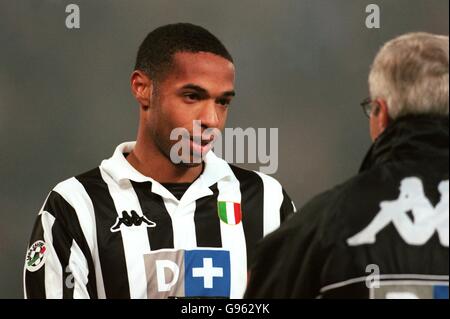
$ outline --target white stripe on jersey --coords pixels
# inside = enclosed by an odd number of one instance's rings
[[[27,293],[26,291],[27,287],[26,282],[26,263],[24,263],[23,275],[22,277],[23,283],[23,287],[24,299],[28,299]],[[27,254],[28,252],[29,246],[28,248],[27,246]]]
[[[147,299],[147,281],[142,279],[146,277],[144,254],[150,253],[150,245],[148,236],[147,227],[120,227],[124,249],[131,298],[143,299]],[[119,218],[122,218],[122,211],[126,211],[129,215],[132,209],[140,216],[143,216],[142,210],[138,198],[130,181],[128,180],[123,180],[120,186],[107,174],[102,170],[100,170],[103,179],[108,187],[109,192],[112,198]]]
[[[81,249],[78,245],[75,240],[72,240],[72,244],[70,250],[69,269],[63,269],[66,273],[70,271],[72,273],[74,280],[72,280],[72,276],[69,275],[66,279],[65,285],[70,288],[70,285],[74,284],[73,299],[84,299],[89,298],[89,294],[86,286],[88,282],[88,276],[89,272],[88,265],[87,261]]]
[[[102,274],[97,241],[96,220],[93,205],[91,199],[82,185],[76,178],[73,177],[59,184],[53,189],[58,193],[73,207],[77,215],[83,234],[90,249],[94,264],[95,270],[97,291],[99,299],[105,299],[106,297]]]
[[[223,249],[230,251],[231,277],[230,299],[238,299],[243,297],[246,288],[247,276],[247,261],[246,240],[242,222],[237,225],[231,225],[220,221],[221,236]],[[229,177],[232,180],[222,180],[217,183],[217,187],[219,191],[218,201],[224,201],[237,203],[241,203],[240,183],[234,175]]]
[[[261,178],[263,182],[264,192],[263,200],[264,202],[263,213],[264,211],[264,237],[275,230],[280,226],[280,210],[283,200],[283,192],[280,183],[273,178],[260,172],[256,172]]]
[[[27,293],[26,289],[27,291],[26,278],[26,262],[24,265],[22,280],[23,280],[23,287],[24,299],[28,299]],[[27,247],[27,253],[29,248],[30,247]]]
[[[171,199],[163,198],[166,209],[170,216],[172,221],[173,235],[173,243],[175,249],[192,249],[197,248],[197,244],[195,222],[194,220],[196,207],[196,201],[192,202],[183,207]]]
[[[42,211],[41,216],[41,220],[44,233],[44,242],[50,244],[46,246],[46,260],[44,265],[45,269],[45,288],[46,298],[51,299],[60,299],[63,297],[63,293],[62,286],[63,288],[62,277],[62,267],[56,252],[53,246],[52,229],[53,225],[55,221],[55,217],[46,211]]]

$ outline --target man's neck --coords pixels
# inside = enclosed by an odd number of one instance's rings
[[[142,174],[151,178],[161,183],[191,183],[199,177],[203,169],[203,164],[197,165],[199,166],[189,167],[180,165],[176,165],[155,147],[150,146],[145,146],[138,140],[134,149],[126,158],[129,163],[138,171]]]

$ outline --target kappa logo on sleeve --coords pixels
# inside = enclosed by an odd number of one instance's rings
[[[231,277],[230,272],[230,255],[229,251],[219,250],[164,250],[148,254],[144,256],[148,286],[148,298],[155,299],[160,298],[179,297],[217,297],[228,298],[230,294]]]

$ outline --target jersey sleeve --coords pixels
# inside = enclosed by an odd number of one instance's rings
[[[44,298],[51,299],[96,298],[95,275],[92,260],[86,241],[81,230],[75,210],[59,193],[51,191],[36,219],[26,254],[24,270],[24,294],[26,299]]]

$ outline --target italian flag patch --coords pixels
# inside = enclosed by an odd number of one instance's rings
[[[222,201],[218,201],[218,214],[220,219],[224,222],[230,225],[236,225],[240,223],[242,219],[241,206],[239,203],[230,202]]]

